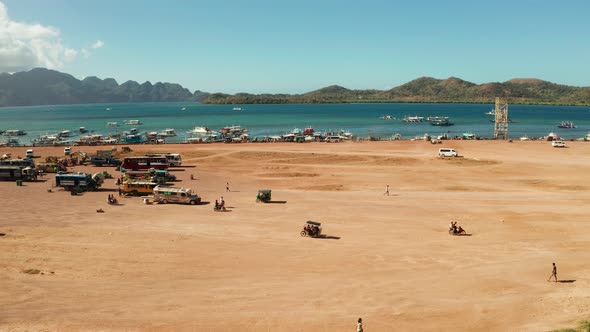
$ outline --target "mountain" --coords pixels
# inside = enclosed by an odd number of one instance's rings
[[[203,99],[204,103],[222,104],[275,103],[342,103],[375,102],[420,102],[447,103],[454,102],[477,103],[492,103],[495,97],[507,97],[510,103],[542,104],[581,105],[590,105],[590,87],[576,87],[556,84],[538,79],[528,78],[517,78],[501,83],[497,82],[493,83],[477,84],[453,77],[441,80],[429,77],[422,77],[388,90],[351,90],[340,86],[334,85],[303,94],[289,95],[263,95],[241,94],[232,95],[222,94],[215,94]]]
[[[0,106],[20,106],[60,104],[147,102],[182,101],[197,101],[213,104],[275,104],[298,103],[419,102],[447,103],[454,102],[477,103],[491,103],[496,96],[507,97],[510,103],[578,105],[590,105],[590,87],[576,87],[557,84],[533,78],[515,78],[502,83],[498,82],[477,84],[453,77],[442,79],[422,77],[388,90],[353,90],[337,85],[333,85],[302,94],[258,94],[240,93],[234,94],[216,93],[212,94],[198,90],[192,92],[178,84],[158,82],[154,84],[148,81],[141,84],[134,81],[128,81],[119,85],[116,80],[110,78],[102,79],[92,76],[79,80],[68,74],[41,68],[37,68],[26,72],[20,72],[12,74],[0,73]]]
[[[193,94],[187,89],[178,84],[160,82],[153,84],[148,81],[142,84],[132,81],[128,81],[120,85],[112,78],[102,79],[92,76],[79,80],[68,74],[42,68],[36,68],[29,71],[10,74],[0,73],[0,106],[23,106],[57,104],[113,103],[138,102],[183,101],[200,101],[210,94],[196,90]]]

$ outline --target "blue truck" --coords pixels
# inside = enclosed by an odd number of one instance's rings
[[[56,187],[63,187],[65,190],[70,191],[75,190],[79,192],[88,191],[92,191],[97,189],[101,186],[104,181],[104,173],[99,173],[92,175],[88,173],[60,173],[62,172],[56,174]]]

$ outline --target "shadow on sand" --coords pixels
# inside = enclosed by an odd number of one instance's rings
[[[272,200],[265,203],[268,204],[285,204],[288,202],[286,201],[280,201]]]
[[[3,233],[0,233],[0,237],[4,236],[7,234]]]
[[[577,280],[558,280],[558,283],[573,283]]]
[[[314,237],[317,239],[328,239],[337,240],[341,239],[341,237],[328,235],[321,235],[318,237]]]

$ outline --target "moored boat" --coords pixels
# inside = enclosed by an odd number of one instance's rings
[[[143,123],[139,120],[127,120],[123,122],[125,123],[123,124],[130,125],[142,125]]]
[[[556,126],[563,129],[572,129],[576,128],[575,124],[573,122],[563,121],[562,121],[560,125]]]

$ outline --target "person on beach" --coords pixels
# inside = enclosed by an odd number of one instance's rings
[[[384,195],[390,196],[389,195],[389,185],[386,185],[386,189],[384,193]]]
[[[194,177],[192,173],[190,176],[190,180],[194,180]]]
[[[229,182],[226,182],[226,192],[229,192],[230,190],[229,186]]]
[[[363,318],[359,318],[357,322],[357,332],[363,332],[362,319]]]
[[[558,280],[557,277],[557,271],[556,264],[554,263],[552,263],[553,267],[552,266],[552,271],[551,275],[547,281],[550,281],[553,276],[555,278],[555,282],[559,281]]]

